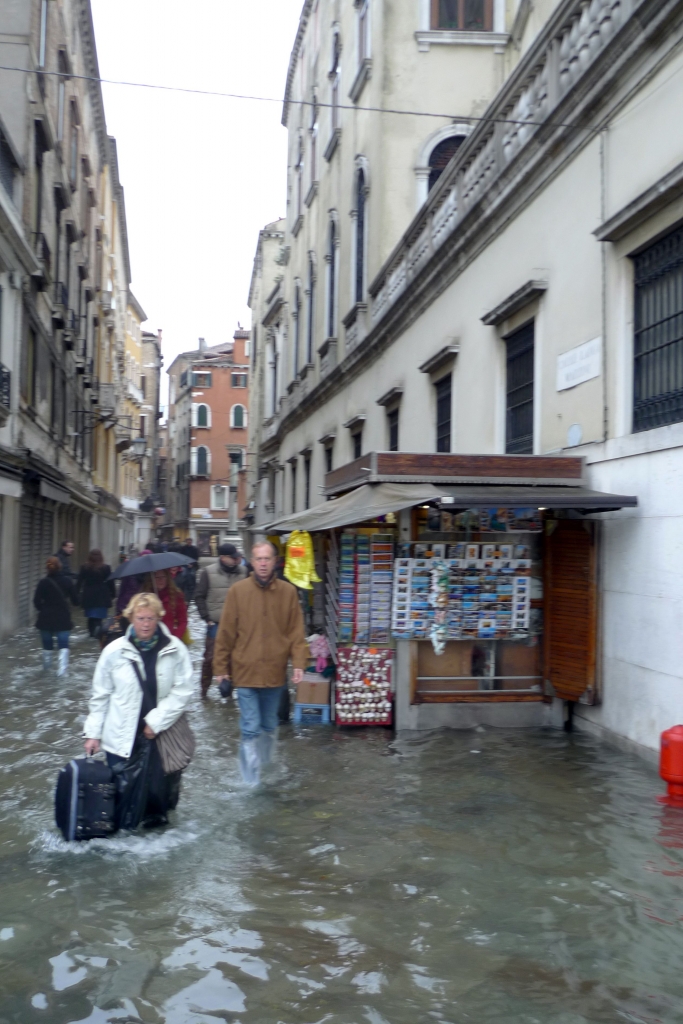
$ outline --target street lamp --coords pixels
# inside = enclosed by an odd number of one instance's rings
[[[147,446],[147,442],[145,437],[139,437],[132,440],[132,448],[134,457],[142,459],[144,457]]]

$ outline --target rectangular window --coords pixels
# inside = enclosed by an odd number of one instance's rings
[[[212,374],[209,372],[192,372],[192,386],[198,388],[210,388],[212,385]]]
[[[291,509],[292,513],[296,512],[296,502],[297,480],[297,465],[294,460],[291,464],[291,484],[292,488],[291,501]]]
[[[491,31],[493,26],[493,0],[431,0],[431,29],[437,29],[457,31]]]
[[[452,377],[450,373],[435,384],[436,398],[436,452],[451,452],[451,437]]]
[[[353,459],[357,459],[361,457],[362,453],[362,431],[359,430],[355,433],[352,436]]]
[[[36,332],[33,328],[29,328],[22,366],[23,374],[22,372],[21,386],[22,396],[29,407],[33,407],[35,402],[35,381],[37,346]]]
[[[248,375],[245,373],[231,373],[231,386],[234,388],[246,388],[248,383]]]
[[[633,428],[635,432],[683,420],[683,228],[679,228],[633,258],[635,294],[634,327],[634,395]]]
[[[370,55],[369,24],[369,0],[363,0],[360,7],[358,22],[358,45],[359,63],[362,64]]]
[[[506,365],[506,454],[533,454],[533,409],[534,387],[534,323],[533,321],[506,337],[507,348]]]
[[[48,0],[41,0],[40,26],[39,35],[39,67],[44,69],[46,62],[46,50],[47,32],[48,10]]]
[[[305,458],[304,461],[304,506],[307,510],[310,506],[310,493],[311,471],[311,462],[310,458]]]
[[[146,437],[146,415],[141,415],[139,419],[139,423],[140,437]]]
[[[396,408],[388,412],[387,417],[389,451],[399,451],[399,410]]]
[[[140,390],[142,394],[143,399],[146,399],[147,395],[146,388],[146,375],[140,375]]]
[[[214,485],[211,489],[211,507],[213,510],[222,511],[227,510],[228,506],[228,488],[223,485]]]
[[[326,473],[330,473],[333,468],[333,447],[330,445],[325,448],[325,469]]]

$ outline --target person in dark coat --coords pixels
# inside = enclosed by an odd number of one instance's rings
[[[77,582],[77,597],[87,619],[90,637],[97,637],[102,621],[107,615],[110,607],[115,597],[115,587],[114,582],[109,580],[111,573],[111,567],[104,562],[102,552],[98,549],[92,549],[89,554],[86,563],[81,567]]]
[[[40,631],[43,649],[43,667],[47,670],[51,668],[54,637],[57,636],[58,650],[58,675],[64,675],[69,665],[69,646],[70,632],[73,627],[69,602],[72,591],[71,581],[63,575],[60,560],[54,556],[47,559],[46,566],[47,574],[37,585],[33,600],[34,605],[38,612],[36,628]]]
[[[75,546],[73,541],[64,540],[61,544],[54,557],[58,559],[60,566],[59,571],[63,578],[63,583],[68,584],[69,592],[69,596],[72,600],[75,593],[76,574],[72,572],[71,565],[71,557],[74,552]]]

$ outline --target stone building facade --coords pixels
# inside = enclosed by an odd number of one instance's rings
[[[508,5],[492,58],[490,102],[475,110],[443,76],[436,99],[416,88],[410,105],[469,114],[469,134],[453,154],[419,209],[382,248],[371,207],[378,179],[369,172],[368,273],[361,333],[343,279],[351,279],[348,253],[338,261],[344,331],[336,339],[336,366],[328,358],[337,322],[315,318],[311,360],[295,375],[292,349],[300,263],[289,280],[296,247],[319,194],[296,218],[291,210],[282,243],[282,260],[290,259],[280,283],[284,374],[270,403],[255,458],[255,479],[271,479],[274,488],[254,487],[256,525],[303,505],[301,459],[309,459],[310,491],[324,486],[326,473],[371,451],[584,455],[587,482],[595,489],[638,496],[638,508],[592,515],[599,538],[599,630],[596,702],[577,706],[575,721],[581,727],[656,749],[660,731],[683,717],[683,681],[676,614],[681,594],[679,479],[683,478],[683,411],[679,362],[683,348],[681,151],[675,125],[681,102],[683,4],[678,0],[563,0],[557,3]],[[434,52],[472,58],[487,27],[423,28],[430,13],[450,5],[401,4],[413,27],[402,37],[412,56],[392,63],[391,80]],[[318,48],[308,5],[292,59],[288,98]],[[393,5],[369,2],[352,8],[370,13],[371,87],[378,53],[391,46],[382,18]],[[337,175],[349,200],[365,142],[358,134]],[[263,294],[253,311],[267,367],[265,322],[273,299]],[[420,158],[414,142],[413,158],[401,162],[406,190]],[[416,709],[398,709],[402,725],[415,727]],[[385,115],[376,119],[378,138],[391,132]],[[380,178],[380,190],[396,198],[392,178]],[[329,311],[329,292],[321,289],[318,302]],[[332,5],[318,3],[318,12],[332,14]]]
[[[179,355],[169,367],[169,434],[171,494],[167,511],[167,521],[176,537],[191,537],[205,555],[215,553],[217,545],[224,541],[239,544],[245,498],[247,439],[249,419],[249,354],[250,332],[239,328],[229,343],[207,347],[201,338],[199,349]]]
[[[0,77],[0,636],[33,621],[32,594],[47,558],[64,538],[76,542],[75,564],[82,561],[91,545],[101,547],[109,561],[115,559],[120,532],[119,453],[132,439],[120,420],[125,323],[130,277],[123,193],[118,177],[115,142],[107,134],[90,6],[87,0],[29,0],[21,4],[0,0],[0,64]]]

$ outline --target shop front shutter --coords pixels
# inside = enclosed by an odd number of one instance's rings
[[[24,626],[29,625],[32,595],[31,588],[31,562],[33,519],[33,508],[22,501],[20,512],[20,541],[19,564],[19,625]]]
[[[549,522],[545,542],[544,569],[544,645],[545,679],[551,683],[556,696],[574,702],[584,695],[589,700],[595,696],[595,677],[597,630],[597,567],[595,525],[592,521],[560,520]]]

